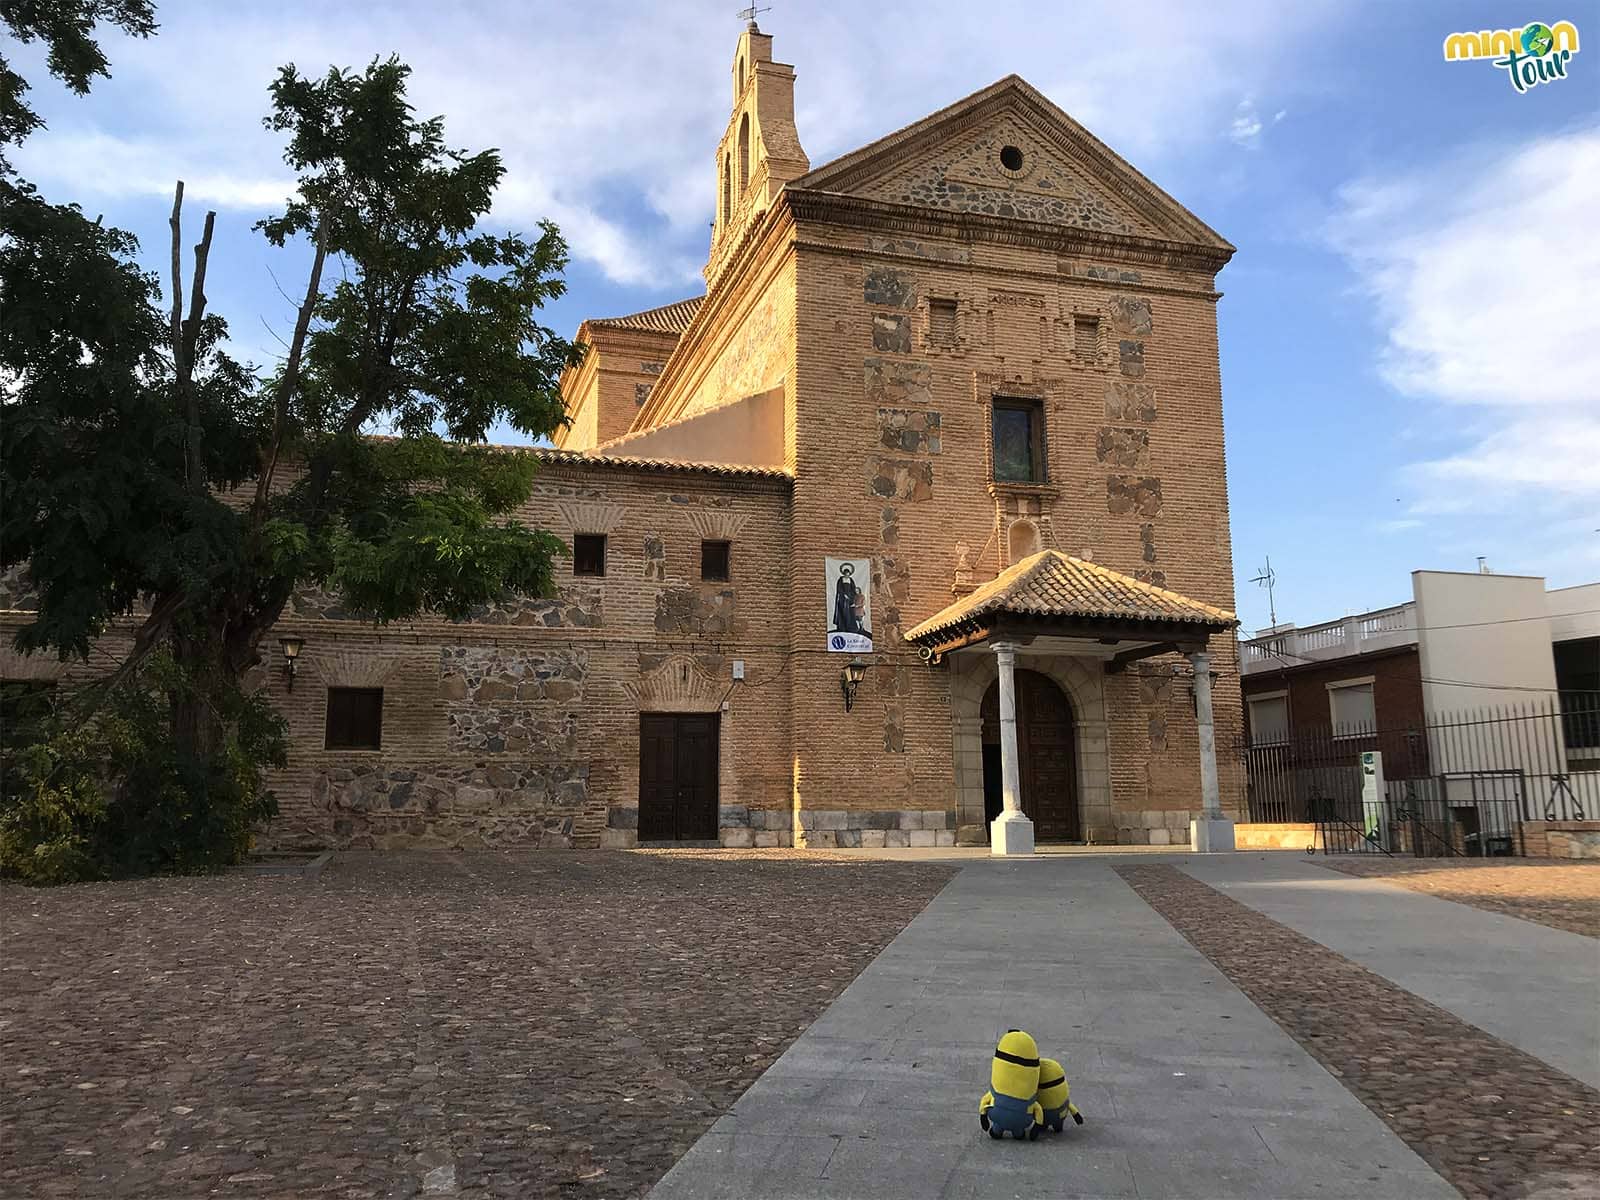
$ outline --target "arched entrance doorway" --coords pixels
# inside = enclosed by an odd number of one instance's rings
[[[1020,801],[1024,812],[1033,822],[1038,841],[1082,841],[1077,790],[1076,733],[1070,700],[1051,679],[1033,670],[1019,669],[1015,672]],[[988,688],[981,703],[983,764],[986,821],[999,816],[1002,805],[999,704],[999,684],[997,679]]]

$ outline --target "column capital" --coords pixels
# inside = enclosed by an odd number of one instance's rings
[[[1188,652],[1187,657],[1197,674],[1208,672],[1210,655],[1208,649]]]
[[[997,658],[1003,660],[1014,660],[1018,648],[1015,643],[1003,641],[999,642],[991,642],[990,647]]]

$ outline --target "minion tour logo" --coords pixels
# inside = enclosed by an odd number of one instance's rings
[[[1512,87],[1520,94],[1539,84],[1566,78],[1568,62],[1579,50],[1579,36],[1575,25],[1569,21],[1558,21],[1553,26],[1535,21],[1520,29],[1453,33],[1444,38],[1443,50],[1445,61],[1465,61],[1488,57],[1494,66],[1507,70]]]

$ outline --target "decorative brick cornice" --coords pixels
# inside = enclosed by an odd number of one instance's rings
[[[791,188],[783,193],[797,219],[852,228],[1046,250],[1061,254],[1098,254],[1121,262],[1214,274],[1230,260],[1234,249],[1179,242],[985,214],[942,210],[860,196]]]
[[[545,475],[582,474],[591,471],[620,471],[648,474],[665,473],[695,475],[715,479],[738,479],[743,484],[768,482],[786,490],[793,484],[793,477],[788,472],[774,468],[702,463],[687,461],[587,454],[550,448],[537,448],[531,451],[546,467]]]

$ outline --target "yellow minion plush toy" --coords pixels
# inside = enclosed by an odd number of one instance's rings
[[[1083,1118],[1079,1110],[1070,1100],[1070,1087],[1066,1079],[1062,1065],[1055,1059],[1041,1057],[1039,1070],[1038,1101],[1043,1113],[1042,1124],[1058,1133],[1063,1131],[1066,1120],[1069,1115],[1076,1124],[1083,1124]]]
[[[1040,1074],[1040,1061],[1035,1040],[1023,1031],[1011,1029],[999,1041],[991,1065],[991,1087],[979,1103],[980,1126],[996,1141],[1008,1130],[1015,1139],[1037,1140],[1044,1114],[1037,1097]]]

